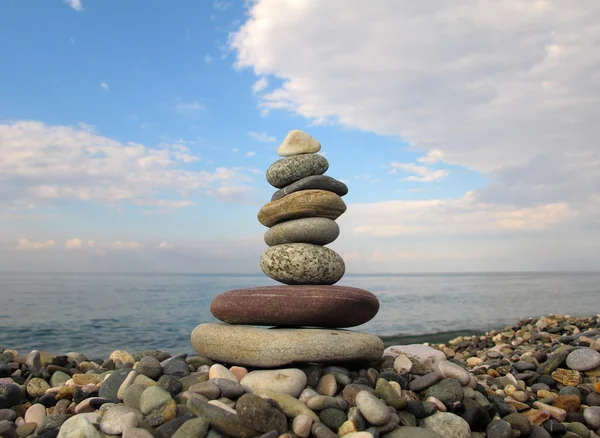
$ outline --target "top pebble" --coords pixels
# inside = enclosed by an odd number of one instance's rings
[[[278,156],[286,157],[303,154],[313,154],[319,152],[321,148],[321,143],[303,131],[297,130],[291,130],[288,134],[277,150]]]

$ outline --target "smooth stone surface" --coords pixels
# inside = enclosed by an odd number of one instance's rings
[[[416,359],[423,364],[429,360],[433,362],[446,359],[445,353],[428,346],[420,344],[411,344],[407,345],[395,345],[386,348],[384,354],[388,356],[396,357],[402,354]]]
[[[370,321],[377,313],[380,306],[377,297],[366,290],[343,286],[323,286],[298,285],[294,286],[269,286],[234,290],[223,293],[213,299],[210,306],[211,313],[219,320],[232,324],[287,326],[291,327],[298,326],[333,327],[338,328],[353,327]]]
[[[290,369],[264,370],[250,372],[242,379],[240,383],[247,392],[254,392],[261,389],[270,390],[290,395],[297,398],[306,386],[307,380],[306,374],[302,370],[295,368]]]
[[[111,374],[104,380],[102,385],[99,391],[99,397],[107,399],[112,401],[116,403],[118,402],[118,398],[117,394],[120,387],[127,377],[129,373],[134,370],[127,368],[125,369],[117,370]]]
[[[24,420],[27,423],[36,423],[38,426],[43,424],[46,417],[46,409],[44,405],[39,404],[35,404],[31,406],[25,413]]]
[[[137,427],[142,422],[143,416],[141,412],[133,408],[121,405],[117,405],[109,408],[104,414],[100,422],[100,427],[103,432],[111,435],[122,434],[127,429]]]
[[[310,176],[297,181],[279,190],[272,195],[271,201],[276,201],[292,193],[304,190],[326,190],[335,193],[340,196],[345,196],[348,192],[348,187],[344,183],[326,175],[313,175],[315,176]]]
[[[427,429],[419,427],[407,426],[402,426],[388,433],[383,435],[383,438],[444,438],[439,434]]]
[[[267,368],[297,363],[333,363],[359,361],[374,361],[380,359],[384,350],[383,341],[375,335],[353,331],[321,329],[267,329],[254,327],[207,323],[196,326],[191,335],[191,343],[197,353],[213,360],[237,365]]]
[[[573,351],[567,356],[566,363],[569,368],[573,370],[582,371],[587,371],[592,370],[600,366],[600,352],[594,350],[590,348],[581,348]]]
[[[342,258],[334,251],[326,247],[302,243],[284,244],[271,247],[264,251],[260,259],[260,265],[263,272],[272,279],[290,285],[333,285],[342,278],[345,272],[345,264]]]
[[[486,432],[488,438],[512,438],[513,436],[512,429],[511,425],[507,422],[501,419],[497,419],[492,421],[487,427]]]
[[[96,429],[90,421],[84,415],[75,415],[64,422],[61,427],[57,438],[100,438],[101,434]]]
[[[288,243],[307,243],[317,245],[326,245],[336,240],[340,233],[340,229],[337,223],[331,219],[319,217],[312,217],[285,221],[277,224],[272,227],[265,233],[264,238],[265,243],[269,246],[273,246]]]
[[[446,378],[428,388],[425,394],[425,398],[431,397],[435,397],[447,406],[459,401],[462,401],[463,395],[462,387],[457,380],[450,378]]]
[[[316,154],[302,154],[283,158],[275,162],[267,169],[266,176],[267,181],[273,186],[277,188],[283,188],[303,178],[314,175],[322,175],[328,170],[329,164],[327,160],[324,156]]]
[[[140,411],[147,416],[150,412],[169,400],[171,400],[171,396],[168,392],[161,388],[157,386],[151,386],[144,390],[144,391],[141,395],[139,404],[140,406]]]
[[[205,419],[209,423],[211,428],[223,434],[236,438],[252,438],[261,434],[257,431],[252,429],[244,424],[238,415],[229,412],[225,410],[207,403],[201,402],[194,398],[190,398],[187,402],[187,406],[190,411],[199,418]]]
[[[257,216],[260,223],[267,227],[271,227],[279,223],[296,219],[319,217],[327,218],[333,220],[337,219],[346,211],[347,207],[341,197],[334,193],[322,190],[306,190],[293,193],[279,200],[268,203],[262,206]]]
[[[268,390],[257,390],[254,394],[268,400],[273,400],[283,411],[289,418],[295,418],[300,415],[305,415],[314,421],[319,421],[319,417],[308,407],[297,399],[289,395]]]
[[[585,409],[583,413],[585,420],[587,424],[592,430],[596,430],[600,429],[600,407],[596,406],[592,406]]]
[[[200,418],[194,418],[186,421],[175,433],[171,438],[204,438],[208,432],[209,427],[209,423],[207,420]]]
[[[259,396],[252,394],[245,394],[237,400],[235,411],[243,423],[253,429],[263,433],[275,430],[280,434],[287,432],[287,420],[285,415],[280,409]]]
[[[470,438],[471,432],[469,425],[464,419],[452,413],[442,412],[437,412],[433,415],[425,418],[421,420],[422,425],[426,428],[446,438]]]
[[[470,374],[461,366],[452,362],[448,361],[441,361],[437,364],[438,372],[445,378],[453,378],[458,381],[461,385],[465,386],[469,384],[470,378]]]
[[[289,132],[277,150],[278,155],[285,157],[293,156],[303,154],[313,154],[319,152],[321,148],[321,143],[303,131],[295,129]]]
[[[390,419],[390,412],[385,404],[379,398],[367,391],[361,391],[356,395],[355,402],[360,412],[371,425],[380,426],[386,424]]]

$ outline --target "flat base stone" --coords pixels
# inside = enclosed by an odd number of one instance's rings
[[[384,342],[378,337],[370,334],[353,331],[310,328],[293,329],[289,328],[273,328],[269,329],[238,325],[204,323],[198,326],[192,331],[191,342],[194,349],[198,354],[218,362],[234,365],[248,366],[260,368],[271,368],[298,363],[329,363],[370,362],[378,360],[383,356]]]
[[[232,324],[239,324],[290,327],[306,326],[340,328],[353,327],[367,322],[375,316],[379,309],[379,300],[372,293],[362,289],[343,286],[320,286],[299,285],[295,286],[273,286],[239,289],[233,290],[220,294],[212,301],[210,311],[219,320]]]

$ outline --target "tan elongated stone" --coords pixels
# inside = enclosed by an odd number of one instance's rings
[[[308,134],[300,130],[295,129],[289,132],[279,147],[277,152],[281,157],[286,157],[303,154],[313,154],[319,152],[321,148],[321,143]]]
[[[297,219],[313,217],[323,217],[335,220],[345,212],[347,207],[342,198],[335,193],[323,190],[305,190],[293,193],[279,200],[267,203],[260,210],[258,214],[258,219],[261,224],[267,227],[271,227],[281,222]]]
[[[369,361],[375,361],[382,357],[384,347],[381,339],[373,335],[354,331],[322,329],[297,329],[285,328],[269,329],[246,326],[202,323],[194,329],[191,335],[192,346],[199,355],[224,363],[263,368],[271,368],[296,363],[335,363]]]

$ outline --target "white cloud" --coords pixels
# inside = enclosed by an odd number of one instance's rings
[[[181,102],[176,105],[176,110],[181,114],[192,114],[206,111],[206,107],[197,101],[187,102],[188,103]]]
[[[107,83],[103,82],[101,82],[100,85],[103,89],[105,91],[109,91],[109,85]]]
[[[419,162],[427,164],[434,164],[443,159],[443,152],[439,150],[435,149],[433,149],[428,151],[427,155],[418,159]]]
[[[255,94],[260,92],[266,89],[267,88],[269,83],[267,78],[268,77],[262,76],[253,84],[252,88],[252,92]]]
[[[65,241],[64,246],[64,248],[69,249],[77,249],[82,248],[83,244],[85,243],[81,240],[77,238],[73,238]]]
[[[83,11],[84,9],[81,0],[64,0],[65,3],[73,9],[79,12]]]
[[[600,126],[595,120],[600,106],[600,77],[595,73],[600,62],[600,26],[600,2],[585,0],[570,5],[567,11],[557,2],[488,1],[416,2],[409,0],[384,0],[372,3],[356,0],[306,1],[258,0],[251,8],[247,20],[230,39],[230,45],[237,53],[237,68],[251,68],[257,77],[277,78],[282,85],[260,97],[259,110],[289,110],[318,123],[333,121],[345,126],[400,138],[408,142],[411,148],[438,152],[423,159],[428,164],[442,157],[445,162],[462,165],[495,177],[499,189],[514,182],[504,178],[504,169],[513,168],[521,175],[536,173],[539,177],[538,185],[529,188],[555,202],[567,201],[556,192],[594,193],[600,183],[599,171],[590,172],[590,158],[596,152]],[[553,171],[589,175],[585,181],[555,180]],[[539,169],[537,163],[541,160],[549,166]],[[594,170],[600,165],[595,159]]]
[[[442,179],[448,176],[448,172],[444,170],[433,170],[425,166],[419,166],[412,163],[404,163],[392,162],[391,164],[392,170],[389,172],[394,174],[398,170],[416,175],[417,176],[409,176],[402,178],[402,181],[427,182],[438,182]]]
[[[276,141],[276,137],[268,134],[267,132],[256,132],[252,131],[247,133],[249,136],[257,141],[262,142],[271,143]]]
[[[232,152],[236,153],[239,152],[239,148],[234,148],[233,147]]]
[[[245,156],[250,157],[251,157],[255,156],[256,152],[252,151],[250,151],[246,153]]]
[[[243,203],[248,201],[251,192],[251,188],[246,186],[224,186],[217,189],[207,191],[208,195],[216,198],[223,202],[230,203]]]
[[[210,54],[206,54],[204,57],[204,61],[205,63],[211,65],[214,60],[214,59]]]
[[[161,145],[157,148],[149,148],[141,144],[120,142],[97,134],[89,127],[50,126],[39,122],[27,121],[17,121],[0,125],[0,172],[3,182],[0,192],[0,209],[16,205],[45,204],[64,199],[98,202],[113,206],[126,202],[153,208],[166,209],[180,208],[192,204],[196,191],[217,188],[223,185],[243,185],[253,180],[245,171],[219,167],[211,171],[197,171],[189,169],[189,165],[199,159],[187,146],[180,143]]]
[[[176,246],[166,241],[162,241],[158,246],[159,249],[172,249]]]
[[[42,242],[31,241],[25,238],[20,238],[15,248],[18,250],[27,251],[34,250],[38,250],[50,248],[54,246],[55,244],[54,240],[49,240]]]

